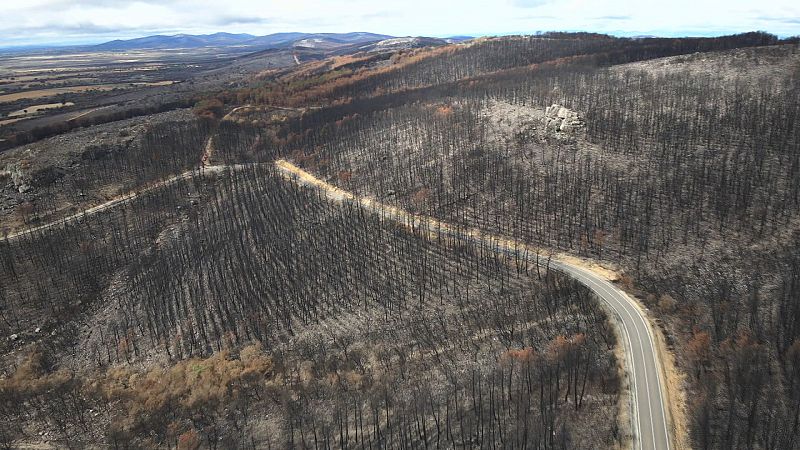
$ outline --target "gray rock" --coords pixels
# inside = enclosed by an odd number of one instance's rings
[[[553,104],[545,109],[545,127],[548,132],[555,134],[558,138],[566,137],[565,135],[572,133],[576,131],[584,125],[577,113],[567,108],[557,104]]]
[[[31,179],[30,174],[20,167],[19,163],[15,163],[7,166],[6,171],[10,176],[13,183],[15,187],[19,193],[24,193],[28,191],[32,188],[31,183]]]
[[[552,118],[547,120],[546,128],[548,131],[555,132],[559,131],[560,128],[562,123],[562,120],[556,118]]]

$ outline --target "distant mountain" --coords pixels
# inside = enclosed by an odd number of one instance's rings
[[[121,51],[147,49],[163,49],[217,47],[236,46],[258,48],[289,48],[294,47],[317,48],[333,48],[344,45],[357,44],[379,41],[391,38],[391,36],[363,32],[345,33],[310,33],[291,32],[287,33],[277,33],[264,36],[257,36],[246,34],[219,33],[204,35],[197,35],[181,34],[168,36],[164,35],[157,35],[127,40],[116,40],[88,47],[95,51]]]
[[[257,37],[247,34],[216,33],[205,35],[197,35],[181,34],[169,36],[163,35],[157,35],[127,40],[116,40],[92,46],[93,49],[100,51],[112,51],[142,49],[188,48],[213,47],[240,45]]]

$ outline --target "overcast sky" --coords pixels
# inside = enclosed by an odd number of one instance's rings
[[[584,30],[616,34],[711,35],[761,30],[784,36],[800,34],[800,0],[643,0],[460,0],[355,0],[337,1],[315,0],[0,0],[0,47],[14,45],[91,43],[156,34],[231,32],[243,32],[260,35],[286,31],[323,32],[366,31],[400,36],[411,35],[443,36],[458,35],[490,35],[555,30]]]

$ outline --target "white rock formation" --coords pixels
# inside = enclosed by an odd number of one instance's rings
[[[576,112],[557,104],[554,104],[546,108],[545,113],[545,117],[546,129],[555,133],[570,133],[584,126],[583,122]]]

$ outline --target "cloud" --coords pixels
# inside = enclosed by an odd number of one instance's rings
[[[511,0],[512,5],[522,8],[534,8],[546,5],[553,2],[553,0]]]
[[[255,16],[239,15],[223,15],[212,19],[211,24],[220,26],[241,25],[264,25],[273,22],[273,19]]]
[[[156,28],[105,26],[88,22],[84,23],[62,24],[48,23],[26,28],[25,33],[0,39],[0,47],[6,46],[50,44],[54,43],[65,44],[95,43],[117,39],[125,39],[157,34],[174,34],[181,30],[166,30],[160,27]]]
[[[0,45],[96,43],[112,39],[176,33],[206,34],[221,31],[261,35],[289,31],[328,32],[367,31],[400,36],[413,35],[445,36],[465,34],[473,35],[523,34],[537,31],[582,30],[600,32],[673,35],[700,34],[727,34],[760,29],[786,36],[799,33],[800,5],[796,0],[774,0],[754,4],[751,0],[671,0],[667,2],[632,2],[628,0],[512,0],[493,2],[487,0],[383,0],[350,0],[343,2],[327,0],[1,0],[2,6],[0,25]]]
[[[390,19],[396,17],[397,11],[390,11],[384,10],[382,11],[378,11],[365,14],[362,14],[360,17],[365,20],[378,19]]]
[[[133,3],[150,4],[161,4],[174,2],[175,1],[143,0],[137,0],[133,1],[129,0],[82,0],[78,1],[70,0],[50,0],[46,2],[46,6],[50,8],[64,6],[96,7],[115,8],[113,7],[125,6]]]
[[[612,15],[608,16],[605,16],[595,17],[596,20],[602,20],[607,21],[605,20],[618,21],[631,20],[632,18],[631,16],[625,15]]]
[[[756,18],[761,21],[768,22],[773,22],[785,24],[800,24],[800,17],[784,17],[764,16],[760,16]]]

